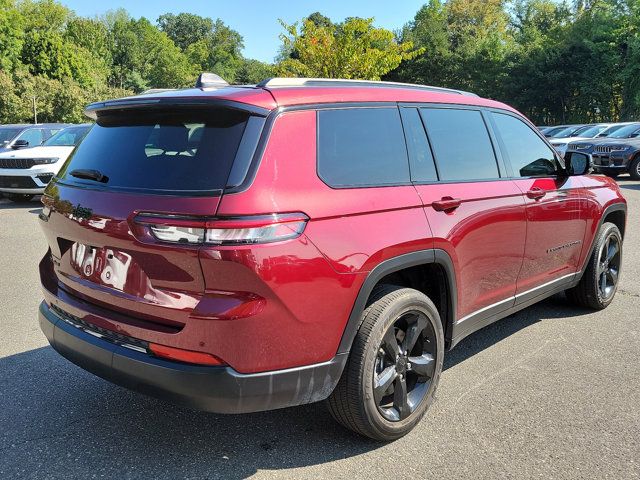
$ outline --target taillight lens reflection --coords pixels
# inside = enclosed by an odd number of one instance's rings
[[[209,219],[204,218],[142,213],[135,217],[135,222],[148,228],[155,239],[165,242],[201,245],[235,245],[268,243],[292,239],[301,235],[309,219],[306,215],[299,213],[278,214],[240,217]]]

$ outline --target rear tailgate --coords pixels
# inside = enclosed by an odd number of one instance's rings
[[[170,107],[136,108],[98,112],[97,122],[48,187],[43,200],[45,207],[41,215],[41,223],[49,245],[51,267],[43,270],[43,285],[52,284],[76,298],[126,316],[151,322],[165,331],[181,331],[206,290],[198,256],[200,245],[192,241],[192,228],[179,229],[177,243],[161,243],[150,231],[134,221],[138,214],[210,218],[215,215],[223,190],[227,185],[240,155],[249,158],[254,151],[245,144],[256,145],[264,119],[241,110],[224,107],[199,107],[174,105]]]
[[[54,196],[45,197],[46,206],[42,216],[45,220],[43,227],[51,252],[56,279],[64,290],[83,299],[115,311],[179,328],[197,304],[204,290],[204,283],[196,246],[182,245],[176,246],[147,242],[137,232],[132,219],[139,212],[165,212],[195,215],[214,215],[220,197],[183,198],[98,191],[62,185],[56,185]]]

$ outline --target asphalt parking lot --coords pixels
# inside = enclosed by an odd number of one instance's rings
[[[241,416],[224,416],[191,411],[121,389],[77,368],[52,350],[37,326],[36,313],[40,298],[37,264],[46,247],[37,222],[38,201],[18,205],[0,199],[0,478],[247,478],[409,478],[640,478],[640,183],[622,177],[618,180],[630,205],[620,288],[613,304],[604,312],[595,313],[568,306],[560,295],[477,332],[448,353],[435,404],[417,429],[402,439],[387,445],[364,440],[337,426],[321,404]]]

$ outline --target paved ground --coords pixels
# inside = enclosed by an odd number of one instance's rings
[[[321,405],[241,416],[221,416],[190,411],[126,391],[82,371],[53,352],[38,329],[35,314],[40,299],[36,268],[45,247],[37,225],[38,202],[15,206],[0,200],[0,473],[0,478],[244,478],[248,476],[294,478],[565,478],[640,478],[640,224],[640,183],[623,178],[619,181],[630,204],[623,277],[617,299],[605,312],[591,313],[566,306],[561,298],[553,298],[474,334],[449,353],[434,406],[416,430],[397,442],[386,445],[365,441],[336,426]]]

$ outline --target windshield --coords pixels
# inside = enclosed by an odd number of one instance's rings
[[[574,132],[572,136],[576,136],[588,138],[592,138],[595,137],[607,127],[605,126],[586,126],[588,127],[583,127]]]
[[[44,146],[77,146],[89,130],[91,126],[79,126],[77,127],[71,127],[61,130],[53,136],[43,143]]]
[[[123,190],[150,191],[158,193],[190,192],[194,194],[210,193],[224,188],[249,117],[247,113],[229,109],[185,110],[174,109],[170,111],[158,110],[133,110],[99,115],[96,123],[76,149],[59,175],[64,182],[87,185],[87,180],[77,174],[73,176],[73,171],[98,171],[102,176],[102,181],[89,183],[95,187]]]
[[[21,132],[22,129],[14,128],[0,128],[0,143],[8,142]]]
[[[566,138],[572,136],[574,132],[580,128],[582,128],[579,126],[572,126],[564,129],[552,135],[552,137],[557,138]]]
[[[640,129],[640,124],[634,124],[632,125],[627,125],[617,129],[616,131],[607,135],[608,138],[628,138],[634,134],[634,133]]]

